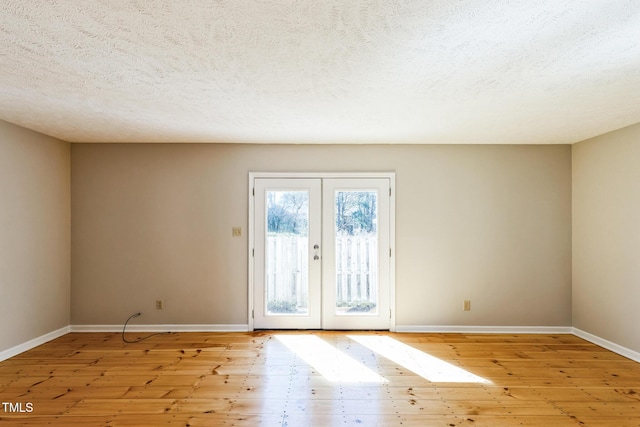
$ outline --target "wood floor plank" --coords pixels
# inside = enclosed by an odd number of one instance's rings
[[[262,331],[251,333],[168,333],[134,344],[123,343],[119,333],[71,333],[0,363],[0,401],[12,403],[13,411],[0,406],[0,421],[3,426],[134,426],[145,425],[192,426],[319,426],[421,426],[430,425],[455,426],[640,426],[640,364],[571,335],[397,334],[382,332]],[[289,340],[309,333],[331,345],[333,353],[310,360],[290,349],[277,337],[285,335]],[[345,355],[358,367],[377,374],[359,377],[335,364]],[[395,354],[381,352],[362,338],[376,338],[378,342],[394,342]],[[34,410],[26,413],[14,410],[23,407],[29,402]]]

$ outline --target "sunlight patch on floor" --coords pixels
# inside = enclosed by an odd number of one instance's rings
[[[348,335],[349,338],[368,348],[378,354],[432,382],[475,383],[490,384],[491,382],[465,370],[414,348],[390,337],[386,336],[356,335]]]
[[[325,341],[313,335],[274,335],[278,340],[322,375],[329,381],[333,382],[350,383],[385,383],[387,380],[375,372],[337,349]]]

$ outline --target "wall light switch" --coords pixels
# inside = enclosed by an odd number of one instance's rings
[[[464,300],[463,309],[465,311],[470,311],[471,309],[471,301],[469,300]]]
[[[232,230],[232,236],[235,237],[241,237],[242,235],[242,228],[240,227],[233,227]]]

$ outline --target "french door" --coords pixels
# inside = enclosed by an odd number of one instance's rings
[[[391,314],[391,214],[390,178],[347,178],[343,177],[335,178],[269,178],[253,178],[253,292],[252,311],[254,329],[389,329]]]

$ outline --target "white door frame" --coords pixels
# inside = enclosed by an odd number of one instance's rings
[[[395,196],[396,192],[395,185],[395,172],[357,172],[351,173],[335,172],[296,173],[294,172],[249,172],[248,183],[248,204],[249,210],[248,233],[248,327],[249,331],[254,331],[254,287],[255,237],[254,223],[255,219],[254,204],[254,180],[258,178],[277,178],[281,179],[292,178],[388,178],[390,185],[390,208],[389,221],[390,225],[389,236],[390,263],[389,268],[389,299],[390,313],[389,330],[395,333],[396,329],[395,278]]]

